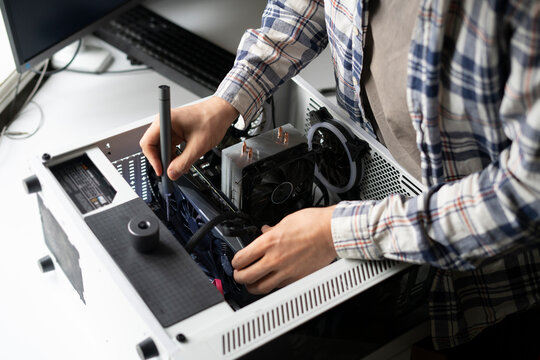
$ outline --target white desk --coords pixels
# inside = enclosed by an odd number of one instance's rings
[[[45,152],[61,143],[66,145],[82,143],[112,129],[157,113],[157,87],[161,84],[170,84],[172,105],[177,106],[197,99],[197,97],[152,71],[141,72],[98,76],[63,72],[52,76],[34,98],[44,111],[45,121],[38,133],[30,139],[17,141],[3,138],[0,145],[0,359],[61,359],[118,359],[114,355],[114,346],[100,335],[100,327],[107,324],[97,324],[85,307],[74,290],[57,271],[43,274],[38,270],[37,259],[49,253],[44,243],[38,209],[35,195],[27,195],[23,189],[21,180],[30,175],[28,160]],[[39,119],[37,108],[30,103],[13,126],[11,130],[27,130],[33,128]],[[316,86],[326,87],[333,79],[326,53],[325,58],[312,66]],[[122,54],[112,49],[116,59],[111,70],[125,69],[129,67]],[[168,5],[163,1],[153,1],[151,5],[164,10]],[[326,77],[321,77],[321,66],[325,69]],[[133,349],[133,359],[138,358]],[[231,36],[238,37],[234,31]]]
[[[2,202],[0,210],[0,359],[112,359],[105,340],[98,337],[100,329],[87,325],[92,323],[84,305],[73,290],[56,271],[44,274],[39,272],[36,261],[48,252],[44,243],[35,195],[27,196],[23,189],[21,180],[29,175],[28,160],[62,143],[74,145],[114,128],[157,113],[157,89],[159,84],[170,84],[172,105],[177,106],[197,99],[197,97],[152,71],[134,73],[96,76],[63,72],[51,77],[37,94],[35,100],[43,109],[45,121],[41,130],[30,139],[17,141],[4,138],[0,144],[0,189]],[[13,130],[32,128],[39,118],[37,108],[31,103],[13,126]],[[126,61],[116,61],[111,70],[128,68]]]

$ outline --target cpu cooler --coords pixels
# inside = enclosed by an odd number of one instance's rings
[[[273,225],[286,215],[313,204],[313,183],[315,166],[313,155],[309,150],[304,136],[288,124],[282,127],[270,131],[223,150],[222,155],[222,190],[243,212],[250,215],[258,226],[265,224]]]
[[[286,215],[312,205],[313,201],[312,193],[314,172],[314,164],[312,154],[307,151],[307,144],[300,144],[295,147],[291,148],[260,162],[246,167],[243,172],[242,201],[242,210],[252,216],[260,225],[265,224],[273,225]]]

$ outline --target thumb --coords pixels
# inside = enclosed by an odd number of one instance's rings
[[[180,155],[175,158],[170,164],[167,170],[167,174],[170,179],[174,181],[180,177],[188,172],[192,164],[204,153],[197,144],[198,143],[196,140],[192,140],[186,143],[186,147],[185,148]]]
[[[267,225],[263,225],[261,229],[262,233],[265,233],[272,229],[272,227]]]

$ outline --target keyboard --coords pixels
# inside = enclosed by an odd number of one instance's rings
[[[235,57],[232,53],[183,28],[141,5],[138,5],[97,30],[94,34],[125,53],[131,58],[148,66],[169,79],[194,93],[202,97],[213,94],[222,80],[233,65]]]

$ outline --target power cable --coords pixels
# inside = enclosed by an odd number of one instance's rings
[[[48,71],[45,72],[44,75],[52,75],[60,72],[65,70],[72,64],[80,50],[82,45],[82,39],[79,39],[77,47],[70,61],[62,67],[60,68]],[[39,74],[43,73],[43,71],[39,71],[34,69],[30,69],[30,71],[35,72],[33,73]]]

